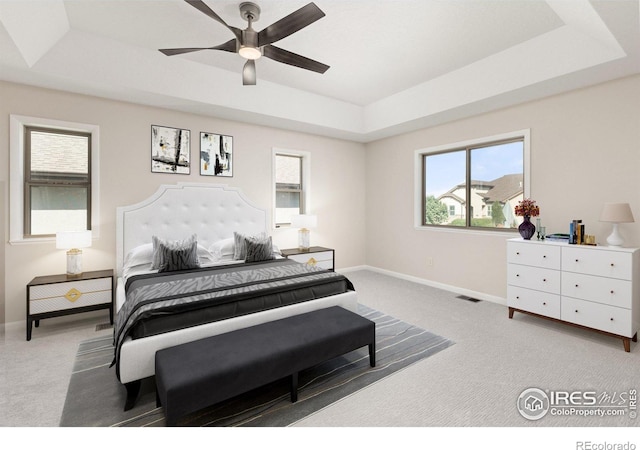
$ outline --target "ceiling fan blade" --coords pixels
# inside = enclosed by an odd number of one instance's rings
[[[288,51],[272,45],[267,46],[263,47],[263,56],[282,63],[291,65],[319,73],[323,73],[331,67],[324,64],[297,54]]]
[[[242,30],[235,27],[229,25],[218,15],[212,10],[201,0],[184,0],[188,3],[195,8],[222,24],[226,27],[233,32],[237,39],[241,40],[242,36]]]
[[[231,52],[235,53],[237,50],[236,38],[231,40],[217,46],[205,48],[185,48],[163,49],[159,49],[159,51],[168,56],[170,56],[203,50],[219,50]]]
[[[267,27],[258,33],[258,40],[259,46],[265,46],[282,39],[298,31],[325,16],[325,13],[322,11],[312,2]]]
[[[243,80],[243,85],[256,85],[256,75],[255,60],[247,60],[243,68],[242,76]]]

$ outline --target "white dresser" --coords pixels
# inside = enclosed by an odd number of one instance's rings
[[[626,352],[630,352],[630,340],[637,341],[637,332],[640,328],[640,289],[638,275],[640,264],[640,249],[574,245],[556,242],[531,240],[512,239],[507,242],[507,304],[509,308],[509,319],[517,311],[556,320],[621,338]]]

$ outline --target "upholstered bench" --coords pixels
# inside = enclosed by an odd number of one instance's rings
[[[294,316],[156,351],[155,370],[157,405],[164,406],[167,426],[175,426],[179,418],[187,414],[283,378],[291,376],[291,402],[297,402],[298,372],[338,356],[368,345],[371,368],[375,366],[375,323],[348,310],[336,306]]]

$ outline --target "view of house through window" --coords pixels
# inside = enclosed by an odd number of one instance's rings
[[[43,128],[25,127],[24,221],[24,236],[49,236],[63,230],[83,230],[90,229],[91,175],[90,177],[91,134]]]
[[[524,189],[524,138],[473,146],[423,155],[423,173],[424,205],[423,225],[434,225],[456,227],[469,227],[515,229],[522,219],[515,216],[514,209],[518,202],[523,199]]]
[[[275,165],[275,181],[276,187],[275,204],[275,220],[276,226],[281,225],[290,224],[292,215],[304,214],[303,176],[302,163],[302,157],[297,155],[281,154],[276,154],[274,163]]]

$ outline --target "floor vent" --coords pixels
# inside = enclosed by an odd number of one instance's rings
[[[457,298],[476,303],[481,301],[482,300],[470,297],[464,295],[460,295],[455,298]]]
[[[96,325],[95,332],[100,331],[106,329],[112,328],[114,326],[109,323],[102,323],[104,324],[100,324]]]

